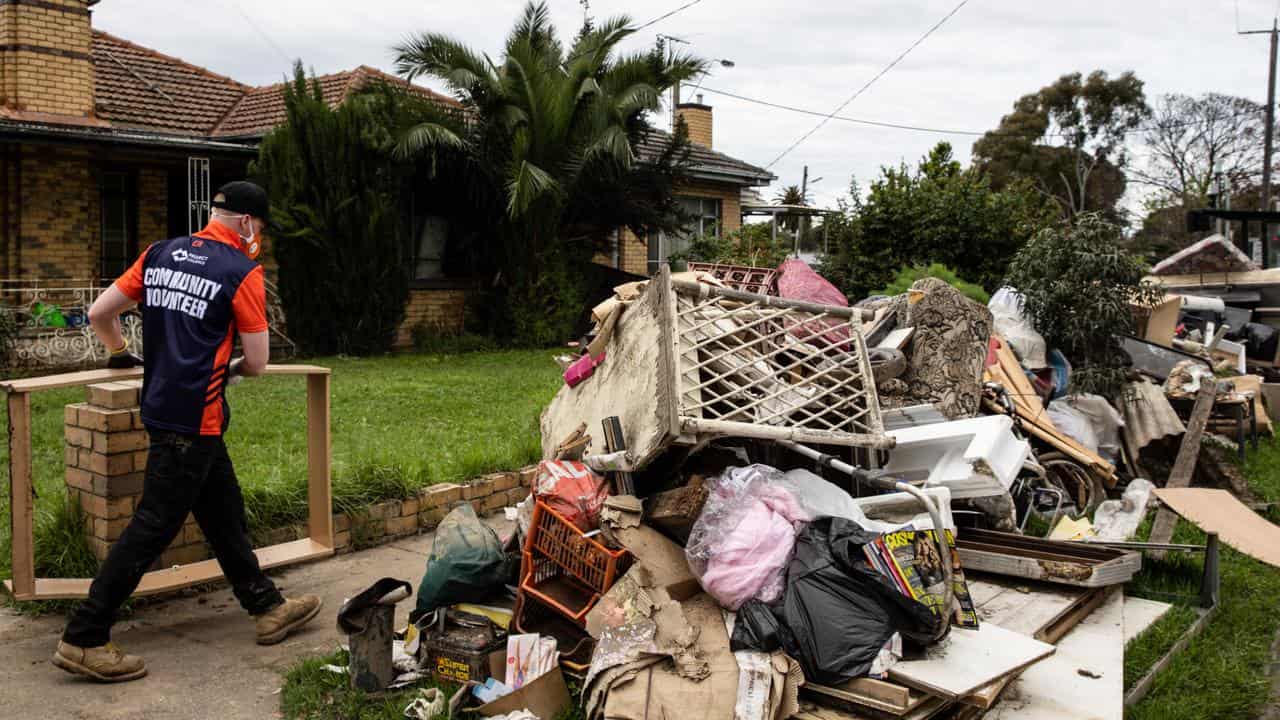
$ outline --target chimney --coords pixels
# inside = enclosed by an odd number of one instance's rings
[[[697,94],[695,102],[684,102],[677,104],[676,113],[677,122],[685,124],[690,142],[708,149],[712,149],[713,143],[713,119],[711,106],[703,104],[703,94]]]
[[[41,0],[37,2],[0,2],[0,105],[20,111],[85,118],[92,116],[94,104],[94,73],[91,58],[92,33],[90,7],[98,0]]]

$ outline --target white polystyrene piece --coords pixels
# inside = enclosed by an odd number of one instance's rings
[[[895,439],[896,444],[884,469],[891,475],[910,482],[925,480],[925,487],[945,486],[949,488],[953,498],[985,497],[1007,491],[1015,480],[1030,452],[1029,442],[1012,434],[1012,418],[1006,415],[991,415],[948,422],[890,430],[886,434]]]

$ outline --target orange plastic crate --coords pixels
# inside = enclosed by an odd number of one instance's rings
[[[536,502],[529,533],[524,547],[520,589],[580,625],[585,624],[585,617],[600,597],[630,565],[630,554],[625,550],[612,550],[585,535],[561,515],[541,502]]]

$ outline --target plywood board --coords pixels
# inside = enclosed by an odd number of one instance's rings
[[[929,648],[924,659],[899,661],[890,671],[890,679],[950,700],[958,699],[999,678],[1018,671],[1054,653],[1054,646],[989,623],[984,623],[977,630],[953,628],[946,639]]]
[[[0,390],[7,392],[32,392],[91,384],[143,378],[143,368],[131,368],[129,369],[98,369],[44,376],[0,381]],[[263,374],[268,375],[303,375],[330,374],[330,368],[304,364],[267,364]]]
[[[1157,488],[1155,492],[1158,498],[1176,513],[1205,531],[1218,534],[1222,542],[1247,555],[1275,567],[1280,567],[1280,528],[1263,518],[1243,504],[1232,494],[1226,490],[1203,488]]]
[[[554,457],[554,448],[583,422],[592,438],[588,452],[603,452],[604,442],[600,431],[604,417],[619,416],[627,448],[632,454],[634,467],[642,468],[672,442],[676,433],[674,385],[673,345],[663,341],[665,326],[675,321],[666,315],[674,311],[663,304],[664,292],[669,292],[665,276],[660,281],[650,282],[641,297],[625,308],[606,347],[603,360],[591,376],[573,388],[563,384],[541,416],[541,434],[543,457]]]
[[[146,573],[133,594],[137,597],[171,591],[204,583],[221,580],[223,576],[216,559],[212,559]],[[329,557],[335,553],[333,549],[309,539],[304,539],[253,550],[263,570],[285,565]],[[35,591],[33,597],[14,596],[19,600],[38,599],[43,600],[66,599],[82,599],[86,597],[92,580],[87,578],[68,579],[50,578],[35,579]],[[6,587],[12,589],[9,581],[5,581]]]
[[[8,397],[10,501],[10,513],[12,586],[9,590],[16,595],[30,594],[35,592],[34,575],[33,513],[34,493],[32,484],[31,419],[30,394],[11,391]]]
[[[1123,641],[1126,645],[1161,618],[1171,609],[1171,604],[1137,597],[1127,597],[1125,601]]]
[[[1123,632],[1125,599],[1121,593],[1115,591],[1102,606],[1062,638],[1053,656],[1028,668],[1008,686],[1000,701],[985,717],[994,720],[1123,720]]]

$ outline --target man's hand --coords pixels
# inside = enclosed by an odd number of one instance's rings
[[[144,362],[143,358],[136,354],[130,351],[127,339],[125,344],[117,350],[111,353],[107,363],[107,369],[126,369],[143,366]]]

